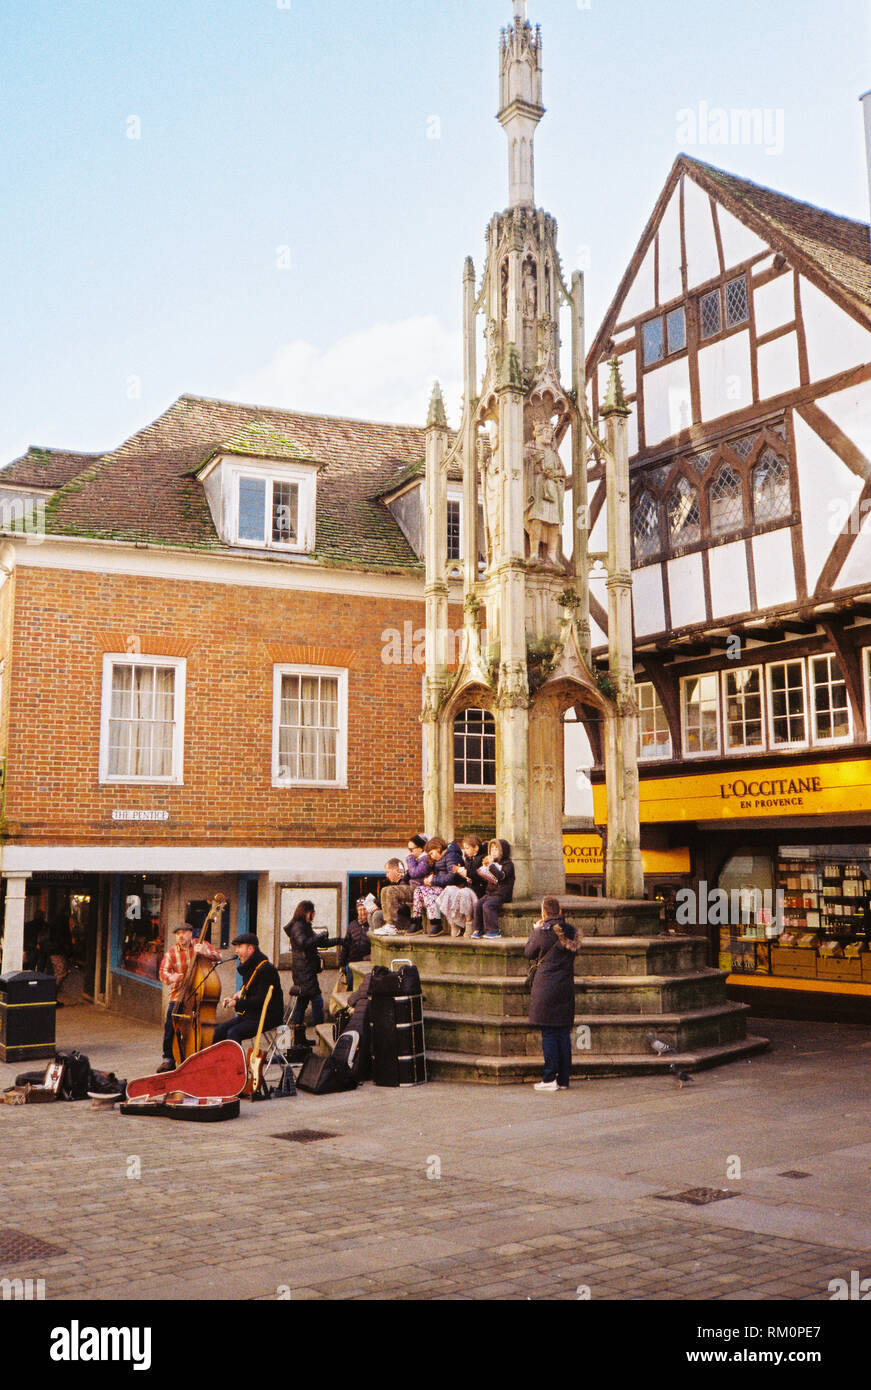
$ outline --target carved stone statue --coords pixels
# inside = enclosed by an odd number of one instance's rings
[[[489,435],[480,434],[477,445],[478,464],[482,486],[488,564],[492,564],[498,556],[502,542],[501,509],[501,478],[498,461],[498,432],[494,425]]]
[[[548,420],[534,422],[534,441],[526,445],[524,452],[526,499],[524,516],[530,559],[535,562],[539,561],[541,545],[545,547],[547,561],[556,567],[561,567],[561,531],[565,485],[564,468],[555,444],[553,424]]]
[[[527,259],[523,267],[522,293],[523,313],[526,318],[535,319],[537,315],[537,294],[536,271],[534,264]]]

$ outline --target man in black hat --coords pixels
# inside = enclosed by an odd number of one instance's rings
[[[260,950],[257,936],[251,933],[242,933],[232,941],[239,963],[238,969],[242,980],[242,988],[234,995],[223,1000],[224,1006],[235,1008],[235,1017],[217,1027],[214,1032],[213,1043],[229,1039],[240,1042],[256,1035],[268,991],[272,986],[272,993],[263,1026],[267,1030],[281,1025],[284,1018],[284,999],[278,971]]]

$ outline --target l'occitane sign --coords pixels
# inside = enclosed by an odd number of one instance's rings
[[[603,844],[598,834],[565,834],[563,838],[565,871],[567,875],[601,875],[604,871]],[[645,874],[664,873],[688,873],[691,868],[688,848],[659,851],[642,849],[642,866]]]
[[[642,778],[639,785],[641,822],[718,820],[776,817],[788,815],[831,814],[871,810],[871,760],[858,759],[843,762],[757,769],[740,772],[733,768],[722,772],[670,778]],[[594,788],[594,818],[598,824],[606,821],[605,787],[597,784]]]

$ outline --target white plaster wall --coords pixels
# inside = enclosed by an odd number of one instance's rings
[[[790,333],[758,348],[757,357],[759,395],[760,401],[794,389],[800,385],[798,345],[795,333]]]
[[[758,609],[762,609],[795,601],[796,589],[790,527],[752,538]]]
[[[766,243],[718,203],[717,208],[724,258],[727,269],[769,249]]]
[[[702,554],[696,553],[668,561],[668,578],[671,612],[672,629],[705,621],[706,616],[702,562]]]
[[[635,393],[637,385],[637,353],[632,350],[620,356],[620,371],[625,393],[630,395]]]
[[[684,177],[685,196],[684,211],[687,258],[688,286],[691,288],[719,276],[720,267],[708,194],[701,189],[690,177]]]
[[[745,330],[701,349],[698,354],[702,419],[710,420],[743,408],[752,402],[749,332]]]
[[[659,303],[666,303],[682,295],[680,223],[679,188],[676,187],[661,220],[658,232],[659,242]]]
[[[665,612],[661,568],[659,563],[642,567],[633,571],[633,605],[635,632],[638,637],[660,632],[665,629]]]
[[[862,584],[867,585],[871,571],[871,512],[867,511],[861,521],[860,529],[848,556],[835,583],[835,588],[847,588]]]
[[[819,380],[856,366],[871,362],[871,334],[836,305],[802,276],[800,282],[800,295],[807,342],[811,380]]]
[[[817,403],[821,410],[851,439],[867,460],[871,473],[871,382],[866,382],[820,398]]]
[[[605,551],[607,547],[607,502],[603,504],[589,537],[589,550],[594,551]],[[595,485],[595,489],[590,488],[589,501],[591,505],[599,489],[603,489],[606,485],[602,482]]]
[[[607,645],[608,641],[607,635],[598,624],[593,617],[590,618],[591,640],[591,644],[594,649]],[[603,586],[597,586],[596,597],[600,602],[605,596]]]
[[[647,372],[644,377],[645,434],[647,447],[651,447],[689,427],[691,423],[691,406],[688,357],[684,357]]]
[[[639,424],[638,419],[637,410],[634,406],[627,422],[628,452],[630,459],[638,453],[639,445]]]
[[[771,331],[794,321],[795,315],[794,277],[790,271],[754,290],[754,308],[757,336],[762,336]]]
[[[570,715],[564,726],[564,811],[567,817],[591,817],[593,813],[593,799],[591,783],[585,773],[592,766],[594,761],[585,727],[582,723],[568,722],[575,717]]]
[[[802,532],[808,590],[811,594],[816,587],[821,571],[843,525],[845,518],[849,516],[862,488],[862,481],[844,465],[828,446],[797,414],[794,419],[796,457],[799,485]]]
[[[711,593],[712,616],[714,620],[737,613],[747,612],[750,608],[749,584],[745,546],[742,541],[711,548],[708,552]]]
[[[639,316],[655,308],[654,262],[654,243],[652,243],[618,311],[617,322],[622,323]]]

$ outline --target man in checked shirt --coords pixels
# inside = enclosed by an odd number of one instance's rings
[[[176,1065],[173,1056],[174,1029],[173,1024],[173,1012],[180,996],[182,985],[193,955],[199,955],[216,962],[222,961],[221,952],[209,943],[200,941],[194,943],[192,928],[186,924],[175,928],[175,945],[164,954],[159,971],[159,979],[170,988],[170,1000],[166,1015],[163,1042],[163,1060],[157,1071],[162,1072],[174,1070]]]

